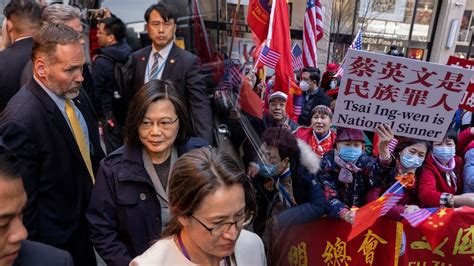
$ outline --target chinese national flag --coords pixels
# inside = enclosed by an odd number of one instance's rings
[[[287,0],[274,0],[272,6],[272,12],[270,18],[270,25],[267,38],[267,44],[270,49],[280,54],[279,61],[276,67],[275,72],[276,77],[275,82],[275,90],[285,92],[288,96],[286,110],[290,118],[294,118],[293,111],[293,96],[290,92],[294,90],[298,93],[299,89],[293,89],[295,84],[292,64],[289,16],[288,5]]]
[[[249,79],[246,75],[243,79],[242,85],[240,91],[239,98],[238,102],[239,100],[240,109],[253,116],[258,118],[263,119],[263,109],[262,102],[260,98],[257,93],[254,92],[251,88],[249,83]]]
[[[256,36],[260,40],[255,44],[257,45],[265,40],[267,36],[268,31],[268,27],[270,15],[270,7],[267,0],[250,0],[248,7],[247,22],[251,30]]]
[[[455,209],[451,208],[440,208],[432,214],[425,220],[416,227],[418,229],[424,234],[431,247],[437,247],[440,242],[447,236],[446,233],[449,228],[457,227],[457,225],[452,223],[451,222]]]
[[[347,242],[351,240],[355,237],[359,235],[370,227],[376,222],[379,217],[384,215],[397,203],[400,197],[391,193],[384,196],[379,197],[378,199],[371,202],[358,209],[356,212],[355,220],[351,230],[347,238]]]

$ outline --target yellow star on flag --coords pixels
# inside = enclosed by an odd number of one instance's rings
[[[441,208],[439,212],[437,214],[439,218],[441,218],[446,215],[447,215],[446,208]]]

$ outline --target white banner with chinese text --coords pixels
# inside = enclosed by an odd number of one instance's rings
[[[335,125],[371,131],[375,131],[375,127],[380,123],[390,124],[395,135],[435,141],[443,138],[457,108],[471,79],[473,72],[465,69],[381,54],[349,49],[344,66],[344,73],[338,95],[333,121]]]

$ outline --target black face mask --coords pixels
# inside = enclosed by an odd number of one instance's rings
[[[329,76],[335,76],[336,72],[328,72]]]

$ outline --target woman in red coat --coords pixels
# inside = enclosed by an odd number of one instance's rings
[[[437,207],[474,206],[474,193],[468,193],[462,194],[463,190],[462,186],[463,160],[461,157],[455,155],[456,147],[458,138],[457,134],[453,129],[449,129],[446,135],[442,141],[433,143],[433,150],[427,157],[419,179],[419,186],[418,195],[423,207]]]
[[[296,137],[304,141],[311,146],[312,150],[317,154],[321,156],[326,152],[333,149],[336,135],[330,128],[332,124],[332,112],[330,108],[324,105],[319,105],[314,107],[311,114],[311,127],[300,127],[296,129],[293,133]]]

